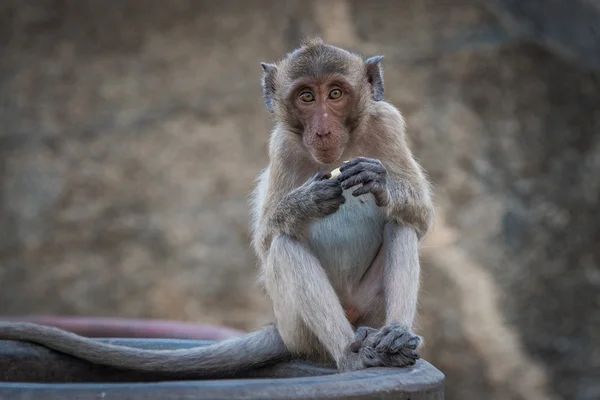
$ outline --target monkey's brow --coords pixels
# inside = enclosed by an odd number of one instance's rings
[[[316,86],[321,85],[326,82],[330,82],[332,84],[337,84],[341,86],[344,90],[349,91],[354,90],[354,86],[341,74],[332,74],[321,77],[306,77],[300,78],[291,83],[287,92],[286,97],[292,96],[298,91],[303,88],[311,86]]]

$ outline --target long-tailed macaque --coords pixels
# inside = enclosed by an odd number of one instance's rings
[[[253,197],[253,244],[261,264],[261,279],[274,307],[275,323],[245,336],[193,349],[151,351],[111,345],[53,328],[29,323],[0,323],[0,339],[14,339],[34,342],[94,363],[128,369],[212,376],[265,365],[292,358],[336,366],[339,371],[349,371],[378,366],[406,366],[414,364],[423,340],[412,331],[419,288],[419,243],[434,219],[430,185],[406,144],[404,119],[397,109],[385,101],[381,56],[366,59],[317,39],[308,41],[276,64],[262,63],[263,72],[262,85],[265,104],[276,122],[270,138],[268,167],[260,175]],[[330,171],[339,167],[339,175],[332,177]]]

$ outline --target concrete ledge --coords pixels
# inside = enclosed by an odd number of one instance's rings
[[[17,341],[0,341],[0,399],[166,399],[232,399],[236,398],[253,399],[390,399],[439,400],[444,398],[444,375],[425,360],[419,360],[415,366],[408,368],[375,368],[349,373],[337,374],[335,370],[297,362],[281,363],[271,367],[258,369],[242,374],[236,374],[227,379],[203,380],[176,380],[169,376],[135,372],[96,366],[63,354],[29,343]],[[99,339],[107,342],[141,348],[164,349],[186,348],[210,344],[210,341],[172,340],[164,339]]]

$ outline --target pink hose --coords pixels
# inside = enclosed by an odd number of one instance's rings
[[[41,325],[52,326],[87,337],[120,338],[160,338],[202,340],[221,340],[244,335],[245,332],[229,328],[210,325],[158,320],[129,319],[115,318],[73,317],[47,316],[18,316],[16,317],[0,317],[0,320],[7,321],[34,322]]]

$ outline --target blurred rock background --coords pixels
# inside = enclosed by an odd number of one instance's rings
[[[271,320],[270,306],[255,284],[256,262],[248,241],[248,195],[258,172],[266,165],[270,121],[259,94],[260,61],[272,61],[296,47],[302,37],[319,33],[326,41],[370,55],[385,54],[386,96],[406,114],[414,151],[434,181],[440,217],[423,248],[423,284],[419,325],[428,345],[424,355],[447,375],[447,399],[596,399],[600,397],[600,219],[600,2],[596,0],[531,1],[505,0],[406,1],[308,0],[195,1],[3,0],[0,11],[0,315],[47,314],[160,318],[211,323],[252,330]]]

